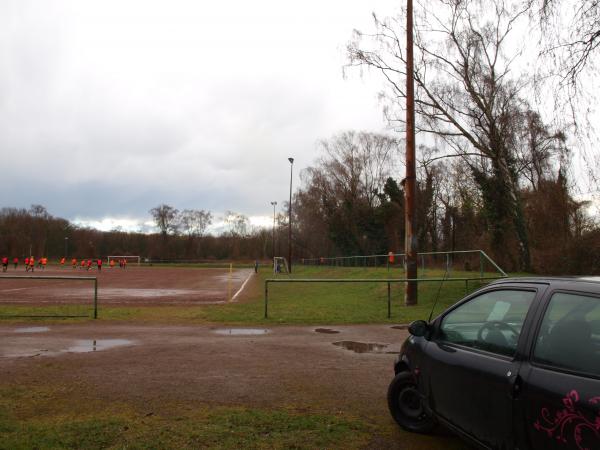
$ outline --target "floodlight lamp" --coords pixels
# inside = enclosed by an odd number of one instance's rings
[[[292,165],[294,161],[294,158],[290,157],[289,156],[288,160]]]

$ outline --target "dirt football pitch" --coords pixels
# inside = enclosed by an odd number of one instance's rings
[[[137,267],[130,265],[125,269],[104,267],[101,271],[94,269],[89,271],[64,267],[49,267],[45,270],[37,269],[33,272],[25,272],[24,268],[11,269],[0,275],[70,277],[98,277],[99,295],[99,305],[184,305],[220,303],[233,299],[253,272],[249,269],[240,269],[232,271],[222,268],[191,268]],[[0,281],[0,304],[35,305],[46,305],[66,303],[86,303],[93,297],[93,287],[89,282],[66,280],[26,280],[4,279]]]
[[[23,404],[11,403],[11,414],[23,421],[53,414],[68,417],[70,412],[83,416],[113,408],[130,411],[140,422],[160,419],[166,434],[179,417],[197,409],[242,408],[264,411],[287,411],[293,414],[334,416],[365,424],[368,436],[360,442],[359,448],[390,448],[407,449],[464,448],[460,442],[443,431],[432,437],[402,432],[389,416],[386,399],[387,386],[392,377],[393,362],[407,333],[404,326],[375,325],[288,326],[266,325],[229,327],[223,324],[134,323],[104,320],[49,321],[0,321],[0,391],[5,395],[22,395]],[[102,273],[62,269],[36,270],[35,275],[66,275],[99,276],[99,304],[149,305],[168,304],[199,306],[224,302],[236,294],[253,275],[251,270],[235,270],[231,279],[227,269],[129,268],[125,270],[103,268]],[[4,303],[77,301],[90,296],[90,287],[52,281],[23,285],[20,280],[0,280],[0,298]],[[347,448],[348,442],[325,447]],[[314,448],[299,442],[294,448]],[[267,441],[257,447],[271,448]],[[119,433],[128,433],[125,425]],[[242,294],[237,300],[245,301]]]

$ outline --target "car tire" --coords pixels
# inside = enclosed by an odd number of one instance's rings
[[[389,409],[392,416],[399,425],[406,430],[419,433],[429,433],[435,428],[435,420],[426,411],[422,403],[422,400],[415,381],[411,373],[406,370],[397,374],[389,385],[387,397]]]

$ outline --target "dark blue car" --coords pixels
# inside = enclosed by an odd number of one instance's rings
[[[415,321],[408,327],[411,335],[404,344],[394,367],[395,374],[388,391],[388,402],[391,413],[398,424],[407,430],[426,433],[440,423],[480,447],[498,449],[600,449],[600,278],[519,278],[496,281],[468,296],[447,310],[431,322]]]

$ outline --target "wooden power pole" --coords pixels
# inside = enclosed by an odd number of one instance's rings
[[[416,193],[415,134],[414,78],[413,45],[413,0],[407,0],[407,47],[406,80],[407,85],[406,92],[406,173],[404,186],[405,190],[405,243],[406,265],[406,279],[417,279],[417,251],[415,201]],[[418,285],[416,281],[408,281],[405,286],[405,305],[409,306],[417,304]]]

